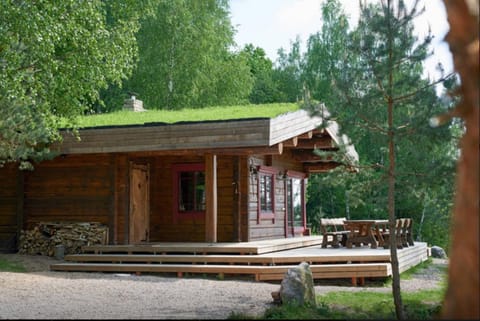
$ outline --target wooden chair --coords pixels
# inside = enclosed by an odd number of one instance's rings
[[[404,219],[396,219],[396,221],[394,233],[394,237],[396,237],[397,249],[403,249],[402,232],[404,224]],[[385,232],[384,230],[382,235],[384,240],[384,245],[382,246],[386,249],[390,248],[390,243],[392,235],[390,234],[392,234],[390,230],[386,230]]]
[[[345,246],[347,238],[349,231],[345,230],[343,221],[347,218],[320,218],[320,227],[322,234],[323,238],[322,243],[322,248],[326,248],[329,245],[337,249],[340,245]]]
[[[383,236],[389,231],[388,228],[388,221],[384,221],[386,222],[376,223],[375,228],[375,237],[378,243],[378,247],[379,246],[383,247],[384,243],[384,239]]]

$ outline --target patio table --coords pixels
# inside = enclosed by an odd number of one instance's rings
[[[375,249],[379,245],[383,246],[383,238],[381,233],[380,228],[386,224],[388,224],[388,220],[345,220],[344,223],[346,229],[350,231],[347,237],[346,244],[346,248],[352,248],[353,245],[358,246],[365,244],[370,244],[370,248]]]

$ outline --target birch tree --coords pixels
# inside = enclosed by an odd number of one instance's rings
[[[19,162],[21,167],[32,167],[30,162],[50,156],[49,144],[60,139],[58,128],[65,125],[60,119],[66,119],[73,125],[76,116],[89,111],[94,103],[99,100],[99,90],[114,82],[119,83],[129,76],[135,64],[137,51],[135,34],[139,27],[140,14],[149,15],[153,0],[141,2],[131,0],[117,1],[104,1],[100,0],[84,1],[69,0],[61,1],[19,1],[8,0],[0,2],[0,111],[2,115],[0,119],[0,165],[6,162]]]

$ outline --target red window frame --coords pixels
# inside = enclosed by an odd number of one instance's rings
[[[275,199],[275,177],[278,173],[278,169],[272,167],[262,166],[257,166],[257,200],[258,204],[257,209],[257,223],[260,223],[261,220],[267,219],[271,219],[273,224],[275,221],[275,208],[276,204]],[[271,208],[265,209],[267,210],[262,209],[262,190],[270,194]],[[265,178],[271,178],[271,184],[269,192],[266,187],[262,189],[261,185],[264,181]],[[265,194],[265,199],[267,199],[269,195]]]
[[[205,210],[201,211],[196,210],[192,211],[182,211],[180,208],[180,189],[180,177],[181,173],[190,172],[205,172],[205,163],[190,163],[186,164],[172,164],[172,177],[173,195],[172,214],[173,212],[174,221],[176,222],[179,220],[190,219],[205,218]]]

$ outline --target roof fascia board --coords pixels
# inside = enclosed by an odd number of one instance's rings
[[[313,117],[309,115],[308,111],[302,109],[296,111],[283,114],[271,119],[270,124],[270,137],[269,144],[270,146],[295,137],[317,128],[321,125],[322,121],[321,117],[313,116]]]

